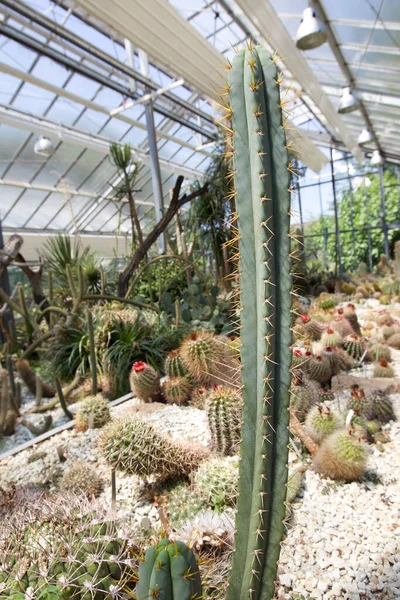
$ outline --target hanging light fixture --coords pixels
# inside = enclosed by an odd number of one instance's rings
[[[34,146],[34,153],[43,156],[48,157],[52,155],[54,151],[54,147],[53,144],[50,139],[47,138],[43,136],[41,136],[36,142]]]
[[[310,6],[304,10],[301,22],[296,35],[296,46],[301,50],[308,50],[317,48],[327,41],[327,37],[325,29],[323,25],[317,17],[315,12]]]
[[[377,166],[375,165],[380,165],[384,163],[384,160],[382,156],[378,150],[375,150],[372,155],[370,161],[370,165]]]
[[[366,144],[373,141],[373,136],[371,132],[368,128],[364,128],[359,135],[358,140],[358,144],[361,145]]]
[[[359,109],[359,105],[358,101],[353,94],[350,87],[345,87],[343,93],[339,102],[338,111],[339,114],[344,114],[352,112]]]

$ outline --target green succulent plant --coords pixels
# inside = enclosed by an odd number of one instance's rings
[[[75,427],[80,431],[86,431],[89,427],[94,428],[102,428],[111,418],[108,402],[100,395],[95,396],[90,396],[84,399],[79,405],[75,417]]]

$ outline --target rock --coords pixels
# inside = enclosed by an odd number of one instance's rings
[[[289,589],[292,587],[292,579],[290,575],[288,574],[284,574],[279,576],[279,581],[282,586]]]
[[[331,385],[333,392],[338,393],[350,389],[352,385],[356,384],[363,388],[367,395],[378,390],[390,393],[400,393],[400,383],[398,378],[369,378],[359,377],[349,374],[340,374],[333,377]]]

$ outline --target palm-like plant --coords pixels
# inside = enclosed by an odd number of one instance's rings
[[[78,265],[88,259],[91,254],[89,245],[84,247],[76,237],[73,242],[70,236],[58,234],[54,237],[48,239],[45,243],[44,259],[48,269],[52,271],[53,274],[60,284],[67,286],[66,265],[70,265],[72,272],[76,272]]]
[[[119,179],[118,183],[112,186],[114,190],[116,200],[121,201],[126,198],[129,204],[132,230],[132,243],[134,247],[137,240],[141,245],[143,242],[143,235],[134,199],[134,193],[141,190],[134,189],[140,167],[140,163],[135,157],[129,144],[121,145],[112,142],[110,149],[110,158],[112,163],[117,169]]]

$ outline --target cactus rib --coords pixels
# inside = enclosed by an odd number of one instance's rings
[[[227,599],[272,599],[274,592],[274,583],[283,530],[287,476],[287,457],[291,352],[291,293],[289,230],[289,179],[287,167],[287,152],[283,127],[276,67],[269,53],[264,48],[248,48],[237,53],[233,61],[229,80],[232,117],[234,157],[234,176],[240,245],[241,306],[242,310],[241,350],[244,411],[243,417],[238,512],[236,522],[235,552]]]

